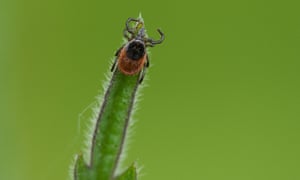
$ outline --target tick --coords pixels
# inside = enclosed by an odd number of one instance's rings
[[[158,28],[157,30],[160,35],[160,40],[154,40],[150,38],[146,37],[144,25],[142,20],[140,19],[129,18],[126,22],[126,27],[124,30],[123,34],[127,41],[123,46],[117,50],[115,55],[116,57],[114,62],[110,70],[114,72],[116,65],[123,74],[128,75],[135,75],[140,72],[139,83],[143,81],[146,71],[150,64],[149,56],[148,56],[146,48],[150,47],[154,47],[157,43],[158,44],[162,43],[164,39],[164,35],[162,31]],[[131,22],[135,22],[136,26],[133,28],[129,27]]]

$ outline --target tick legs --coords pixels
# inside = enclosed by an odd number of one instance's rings
[[[113,72],[116,66],[118,58],[116,57],[111,67],[111,72]]]
[[[149,67],[150,63],[149,56],[147,55],[145,64],[144,65],[144,66],[140,75],[139,82],[139,84],[141,84],[145,76],[147,68]]]
[[[129,42],[132,38],[129,37],[127,29],[124,29],[123,34],[123,35]]]
[[[150,60],[148,55],[147,53],[146,60],[146,67],[148,68],[150,65]]]
[[[118,60],[118,56],[119,56],[121,49],[122,51],[123,46],[117,50],[115,54],[115,56],[116,56],[111,68],[111,72],[113,72],[116,66]]]

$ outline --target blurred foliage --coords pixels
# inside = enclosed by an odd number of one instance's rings
[[[121,44],[122,32],[125,20],[129,17],[136,17],[140,11],[146,23],[146,27],[150,37],[158,37],[156,28],[160,26],[166,35],[166,40],[161,46],[151,49],[151,67],[147,74],[149,86],[143,89],[143,99],[134,118],[139,119],[127,159],[128,164],[137,159],[144,167],[142,180],[165,179],[180,180],[184,179],[229,180],[265,180],[300,179],[299,168],[300,135],[299,112],[300,103],[299,66],[300,29],[298,1],[273,1],[269,0],[241,1],[234,0],[224,1],[135,1],[85,1],[49,0],[45,1],[29,0],[1,0],[0,5],[0,158],[0,179],[13,180],[38,180],[67,179],[68,169],[75,153],[79,152],[87,119],[82,117],[79,125],[78,115],[92,102],[101,89],[103,80],[114,52]]]

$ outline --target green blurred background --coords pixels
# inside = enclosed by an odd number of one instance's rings
[[[159,38],[155,28],[161,27],[167,37],[163,44],[151,49],[151,67],[148,74],[147,87],[143,89],[143,97],[135,116],[138,121],[128,154],[127,165],[136,160],[143,166],[141,180],[183,180],[187,179],[212,180],[289,180],[300,179],[300,96],[299,73],[300,45],[300,19],[299,3],[295,1],[247,0],[187,1],[110,1],[92,0],[82,1],[60,0],[0,0],[0,176],[0,180],[65,180],[68,176],[69,166],[74,156],[82,147],[83,131],[87,123],[87,118],[82,118],[79,125],[78,116],[94,99],[100,92],[114,52],[122,43],[122,32],[125,20],[129,17],[137,17],[140,11],[144,18],[149,36]],[[87,117],[86,113],[81,117]]]

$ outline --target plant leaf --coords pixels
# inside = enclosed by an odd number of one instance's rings
[[[122,174],[115,178],[115,180],[137,180],[137,170],[135,164],[132,164],[129,168],[125,170]]]

